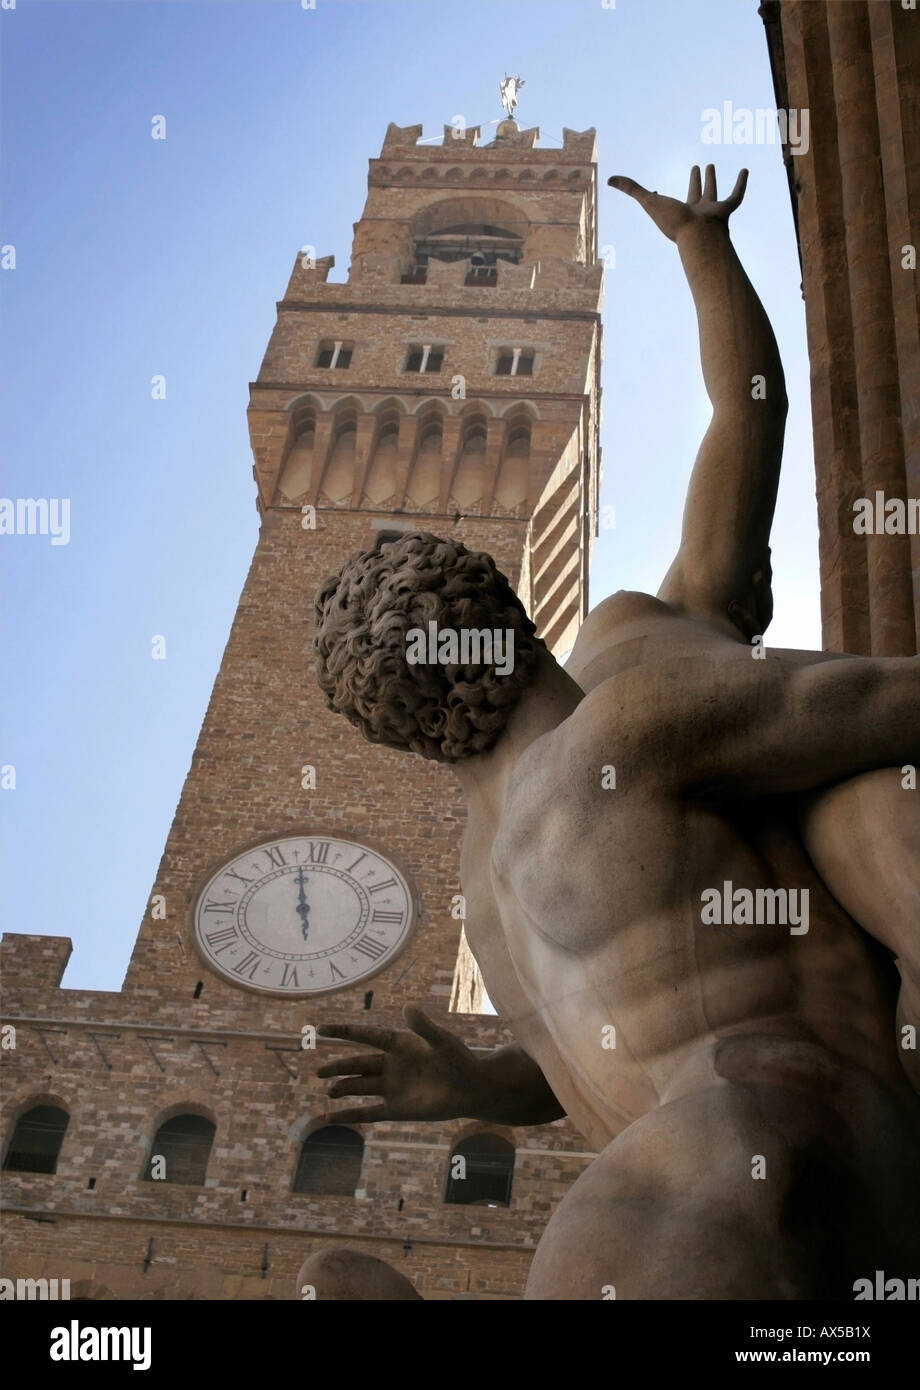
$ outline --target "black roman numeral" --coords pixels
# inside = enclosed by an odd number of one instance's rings
[[[283,964],[283,976],[281,982],[281,987],[286,987],[290,985],[297,988],[299,984],[296,967]]]
[[[241,875],[236,870],[225,870],[226,876],[228,876],[236,879],[240,882],[247,885],[253,882],[254,880]]]
[[[364,954],[373,960],[377,960],[385,953],[387,949],[386,945],[375,939],[366,935],[355,943],[353,949]]]
[[[396,886],[396,880],[391,877],[383,882],[369,888],[369,893],[375,893],[389,887]]]
[[[317,842],[309,841],[309,851],[310,861],[314,863],[326,863],[330,846],[330,842]]]
[[[351,873],[357,866],[366,855],[365,853],[361,853],[358,857],[354,862],[345,872]]]
[[[221,912],[227,911],[233,908],[238,900],[233,900],[226,903],[214,902],[209,902],[205,904],[204,911]]]
[[[223,928],[211,933],[205,933],[207,941],[215,953],[219,953],[228,948],[231,943],[236,940],[236,928],[231,926]],[[222,942],[222,945],[217,945],[218,942]]]
[[[372,918],[373,922],[392,923],[401,923],[403,919],[403,913],[395,911],[374,910]]]
[[[261,963],[261,958],[257,953],[250,951],[245,958],[236,964],[233,968],[235,973],[244,973],[249,970],[248,978],[252,980]]]
[[[329,962],[332,980],[335,980],[336,978],[344,980],[345,976],[342,972],[338,971],[333,962]]]
[[[262,851],[269,857],[270,863],[273,867],[282,867],[286,866],[286,861],[279,846],[275,846],[266,848]]]

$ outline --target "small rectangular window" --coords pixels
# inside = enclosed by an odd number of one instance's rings
[[[315,365],[319,368],[332,368],[343,369],[349,367],[352,356],[353,344],[342,340],[327,340],[320,343],[319,349]]]
[[[444,356],[444,350],[442,346],[427,344],[412,344],[409,348],[405,366],[406,372],[436,373],[441,370]]]
[[[521,348],[500,348],[496,360],[495,375],[522,376],[533,376],[534,350]]]

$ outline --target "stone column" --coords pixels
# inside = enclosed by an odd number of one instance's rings
[[[860,653],[900,656],[917,652],[920,639],[920,538],[903,532],[856,534],[853,504],[859,497],[902,502],[920,496],[918,283],[905,249],[917,241],[917,207],[920,196],[920,121],[917,116],[920,64],[920,11],[905,11],[897,0],[768,0],[759,8],[766,25],[778,109],[808,111],[808,147],[797,153],[784,147],[801,255],[810,362],[825,647]]]

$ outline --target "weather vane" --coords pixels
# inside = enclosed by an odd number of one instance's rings
[[[518,93],[525,81],[520,77],[506,77],[500,83],[500,91],[501,103],[506,112],[508,117],[513,119],[518,100]]]

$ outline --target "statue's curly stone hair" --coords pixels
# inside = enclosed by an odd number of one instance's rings
[[[356,554],[320,586],[315,600],[317,677],[329,708],[346,716],[371,741],[422,754],[429,759],[453,762],[488,751],[499,738],[529,679],[529,673],[544,644],[510,584],[487,553],[470,551],[461,543],[418,531],[374,550]],[[432,619],[439,630],[484,629],[513,632],[513,670],[498,676],[494,663],[475,665],[410,664],[407,660],[407,632],[415,627],[425,630]]]

